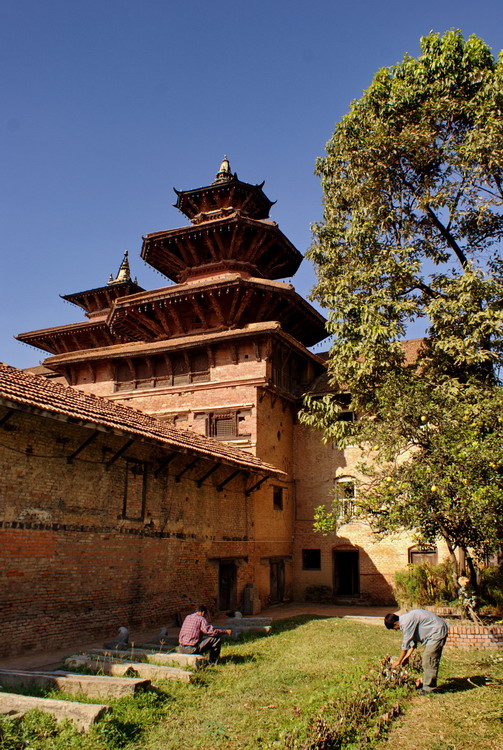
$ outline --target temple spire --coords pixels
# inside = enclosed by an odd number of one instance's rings
[[[120,266],[116,277],[114,278],[112,273],[110,276],[108,283],[109,284],[121,283],[131,281],[130,268],[128,258],[128,252],[127,249],[124,253],[124,256]]]
[[[234,179],[230,168],[230,164],[227,156],[225,156],[221,163],[218,173],[216,175],[215,183],[221,182],[225,182]]]

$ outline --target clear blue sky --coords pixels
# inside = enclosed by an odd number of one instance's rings
[[[15,333],[82,320],[81,311],[58,296],[103,285],[118,267],[125,249],[129,250],[133,274],[145,288],[158,288],[168,283],[139,259],[141,235],[186,224],[186,220],[172,205],[175,199],[172,188],[189,189],[211,183],[225,153],[241,179],[254,184],[266,180],[264,191],[277,202],[270,215],[303,254],[310,243],[310,224],[321,215],[321,192],[313,164],[352,99],[359,97],[379,68],[400,61],[406,51],[416,56],[420,37],[432,30],[443,32],[452,27],[483,37],[496,54],[503,46],[503,0],[420,0],[361,0],[357,3],[338,0],[264,0],[211,2],[171,0],[6,0],[0,12],[0,47],[2,82],[0,194],[2,269],[0,360],[21,367],[39,363],[45,353],[12,340]],[[306,296],[314,282],[314,274],[305,260],[294,280],[297,291]]]

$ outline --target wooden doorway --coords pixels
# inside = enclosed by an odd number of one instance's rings
[[[237,570],[235,562],[219,562],[219,593],[218,606],[220,611],[228,610],[236,609],[237,589]]]
[[[274,604],[282,602],[284,598],[285,588],[285,569],[284,561],[270,561],[270,603]]]
[[[360,592],[359,579],[359,551],[356,549],[342,549],[333,551],[333,582],[334,594],[337,596],[358,596]]]

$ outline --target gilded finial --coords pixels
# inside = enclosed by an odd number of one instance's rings
[[[128,252],[127,249],[124,253],[124,256],[120,266],[116,277],[114,278],[111,273],[108,284],[122,283],[123,282],[131,281],[131,277],[129,264],[128,257]]]
[[[216,174],[216,178],[215,182],[227,181],[232,179],[232,174],[229,161],[227,156],[224,156],[219,169],[218,173]]]

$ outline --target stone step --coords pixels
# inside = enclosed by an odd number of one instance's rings
[[[118,676],[123,677],[132,672],[138,677],[153,680],[164,680],[168,679],[177,680],[184,682],[191,682],[194,676],[192,672],[173,667],[157,665],[111,658],[101,657],[97,654],[95,659],[85,655],[74,655],[65,659],[65,665],[72,669],[78,668],[83,666],[90,669],[94,672],[103,673],[107,675]]]
[[[258,626],[237,625],[228,623],[225,627],[225,629],[232,629],[232,637],[236,638],[241,634],[254,633],[269,634],[272,630],[272,626]]]
[[[28,710],[37,709],[52,714],[59,721],[69,719],[76,724],[79,729],[86,730],[107,712],[112,711],[109,706],[101,704],[90,704],[43,698],[0,692],[0,715],[15,717],[22,717]]]
[[[139,690],[146,690],[150,685],[150,679],[135,679],[116,677],[106,677],[73,673],[61,670],[46,672],[41,672],[0,669],[0,684],[1,688],[28,689],[32,688],[43,689],[56,689],[72,695],[83,695],[94,698],[119,697],[132,694]]]
[[[240,625],[247,626],[268,626],[272,625],[272,617],[244,617],[240,618],[230,618],[226,621],[225,628],[232,628],[235,626],[239,627]]]
[[[174,647],[178,645],[178,636],[170,636],[165,639],[161,645],[159,642],[134,643],[135,650],[137,648],[145,650],[154,650],[168,652]],[[132,648],[131,643],[127,647],[128,649]]]
[[[170,652],[166,653],[153,650],[142,649],[136,648],[122,652],[112,652],[102,649],[90,649],[85,653],[92,654],[98,654],[105,657],[113,657],[121,660],[125,659],[134,660],[144,657],[148,663],[164,665],[169,664],[175,664],[181,666],[187,666],[198,670],[205,666],[207,662],[204,656],[193,654],[183,654],[175,652]]]

